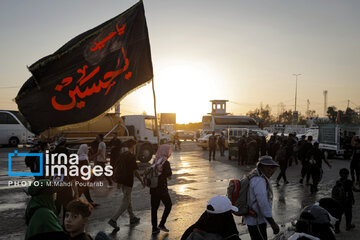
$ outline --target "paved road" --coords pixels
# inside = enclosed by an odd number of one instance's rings
[[[141,218],[141,222],[136,226],[130,226],[127,213],[118,220],[122,230],[112,235],[112,228],[106,223],[119,205],[122,194],[117,189],[97,188],[93,189],[91,193],[95,201],[101,205],[93,211],[89,221],[88,230],[93,236],[101,230],[109,234],[114,239],[179,239],[186,228],[196,221],[205,209],[207,200],[215,195],[225,194],[229,178],[240,178],[255,166],[242,166],[238,167],[236,161],[229,161],[226,157],[220,158],[217,151],[217,160],[210,163],[207,159],[208,153],[202,150],[193,143],[188,142],[183,144],[183,149],[179,152],[174,152],[170,160],[173,171],[173,178],[169,182],[169,190],[173,203],[173,207],[166,226],[171,230],[169,234],[162,233],[156,237],[151,237],[150,208],[150,199],[149,190],[141,188],[140,184],[136,179],[133,194],[133,208],[137,216]],[[298,183],[299,178],[300,166],[293,166],[288,169],[288,176],[290,184],[276,187],[273,180],[274,196],[274,219],[282,225],[282,230],[286,229],[291,221],[296,219],[304,206],[311,204],[323,197],[328,196],[338,176],[338,170],[343,167],[348,167],[350,162],[343,160],[330,160],[334,167],[330,170],[325,164],[324,168],[324,176],[320,186],[320,192],[311,195],[309,187]],[[23,192],[21,187],[7,187],[8,178],[7,173],[7,153],[14,149],[1,148],[0,153],[0,212],[2,216],[0,226],[0,239],[23,239],[26,227],[23,219],[24,211],[28,198]],[[338,239],[356,239],[360,231],[356,228],[355,230],[337,235]],[[241,218],[236,218],[241,239],[249,239],[246,226],[241,225]],[[360,217],[357,213],[360,209],[359,199],[353,210],[355,223],[360,227]],[[15,171],[21,171],[25,169],[19,160],[14,166]],[[355,194],[356,199],[360,198],[360,193]],[[269,228],[268,230],[269,236],[273,237]],[[159,215],[163,208],[159,209]],[[273,179],[277,176],[275,172]]]

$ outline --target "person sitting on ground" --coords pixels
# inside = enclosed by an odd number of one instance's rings
[[[187,229],[182,236],[180,240],[206,239],[209,239],[211,235],[215,239],[240,240],[238,235],[239,233],[236,226],[232,212],[233,211],[237,212],[238,211],[237,207],[233,206],[230,201],[226,196],[215,196],[208,201],[205,212],[201,216],[198,221]]]
[[[54,199],[54,194],[57,189],[53,187],[46,186],[51,183],[48,179],[35,180],[28,189],[28,194],[32,196],[28,204],[25,213],[25,218],[27,227],[26,231],[25,240],[49,240],[47,239],[55,240],[59,240],[68,239],[59,222],[59,220],[55,213],[56,209]]]
[[[92,240],[92,237],[88,234],[86,233],[85,229],[88,222],[88,219],[91,214],[92,208],[90,204],[84,202],[84,201],[77,199],[79,200],[74,200],[69,203],[66,207],[65,222],[65,229],[70,236],[70,240]]]

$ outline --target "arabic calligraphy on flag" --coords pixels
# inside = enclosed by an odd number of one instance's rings
[[[20,111],[31,125],[31,130],[35,133],[40,133],[47,129],[89,121],[105,112],[130,92],[151,80],[153,75],[150,47],[143,3],[141,1],[123,13],[92,29],[79,35],[67,43],[54,53],[39,60],[29,67],[32,75],[24,84],[17,95],[16,100]]]

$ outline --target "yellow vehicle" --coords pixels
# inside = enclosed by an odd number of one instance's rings
[[[208,134],[203,137],[198,139],[198,146],[202,147],[203,151],[204,150],[208,149],[209,145],[209,137],[213,134]],[[229,143],[228,139],[225,139],[225,148],[228,149],[228,143]],[[221,134],[216,134],[214,135],[218,138],[220,135]],[[218,149],[218,145],[217,143],[217,147]]]
[[[45,131],[40,134],[40,139],[45,139],[48,141],[53,141],[60,137],[66,138],[67,142],[70,143],[74,142],[74,143],[78,144],[78,142],[84,143],[88,143],[94,140],[98,134],[103,134],[104,136],[113,129],[112,133],[116,132],[119,136],[130,135],[125,133],[126,129],[122,118],[114,113],[107,113],[101,118],[95,121],[92,121],[78,127],[67,127],[60,129],[62,130],[56,129],[50,129]],[[107,137],[110,139],[113,137],[111,135]]]

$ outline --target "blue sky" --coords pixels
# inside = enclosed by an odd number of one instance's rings
[[[217,1],[204,0],[192,1],[188,0],[176,1],[145,0],[144,2],[151,44],[158,112],[177,112],[178,122],[201,121],[201,116],[210,111],[209,99],[229,99],[228,111],[237,114],[244,114],[249,110],[259,107],[261,103],[270,105],[274,114],[278,112],[280,102],[284,103],[287,109],[294,109],[295,78],[292,73],[300,73],[298,84],[298,110],[305,113],[307,99],[310,99],[310,109],[314,109],[318,114],[323,115],[323,90],[328,90],[328,105],[334,105],[341,109],[345,109],[348,99],[352,108],[360,106],[360,43],[360,1],[310,0],[289,0],[285,1],[265,0],[239,0]],[[79,0],[75,1],[65,0],[60,1],[40,0],[2,0],[0,10],[1,50],[0,61],[0,109],[17,109],[16,104],[12,100],[21,86],[30,75],[26,68],[40,58],[52,53],[73,37],[91,28],[124,11],[137,2],[128,0],[105,1]],[[121,104],[122,114],[153,113],[151,85],[147,85],[128,96]]]

